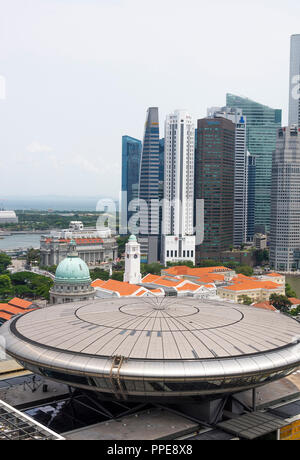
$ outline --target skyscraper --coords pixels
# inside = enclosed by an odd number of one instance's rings
[[[141,246],[141,261],[150,263],[158,261],[159,257],[158,253],[159,241],[159,119],[157,107],[150,107],[147,112],[144,139],[142,151],[139,188],[140,211],[140,233],[138,240]]]
[[[186,111],[175,111],[174,113],[167,116],[165,124],[165,158],[164,187],[162,251],[162,260],[165,265],[168,262],[175,262],[183,260],[189,260],[195,263],[195,244],[193,212],[194,212],[194,163],[195,141],[195,130],[192,118]]]
[[[235,150],[234,173],[234,230],[233,241],[235,246],[240,246],[247,241],[247,225],[248,181],[248,165],[246,139],[246,117],[244,117],[241,109],[225,107],[215,107],[208,109],[207,113],[209,118],[217,118],[222,117],[232,121],[235,125]]]
[[[277,129],[281,127],[281,110],[274,109],[248,99],[230,94],[227,94],[227,98],[226,103],[227,107],[235,107],[241,109],[247,120],[247,148],[250,154],[255,156],[256,163],[255,186],[254,209],[254,226],[263,226],[268,232],[270,224],[271,192],[271,182],[272,156],[276,146]],[[248,238],[253,238],[254,234],[248,234]]]
[[[278,131],[277,146],[273,159],[272,174],[272,205],[271,220],[270,243],[270,265],[277,270],[289,271],[300,268],[300,165],[300,130],[295,126],[283,128]]]
[[[254,214],[255,204],[255,186],[256,164],[256,157],[248,152],[247,155],[247,162],[248,166],[247,170],[248,174],[248,196],[247,205],[248,203],[247,210],[247,238],[249,234],[250,235],[254,236],[255,232],[255,218]]]
[[[229,250],[233,243],[233,220],[234,198],[234,173],[235,151],[235,124],[225,118],[205,118],[198,121],[197,132],[198,136],[197,141],[197,149],[195,177],[196,187],[196,199],[204,199],[204,240],[202,245],[197,248],[197,256],[201,258],[218,258],[221,251]]]
[[[296,124],[296,125],[300,126],[300,34],[296,34],[291,36],[290,59],[290,83],[289,100],[289,126]]]
[[[129,210],[130,203],[134,200],[138,198],[140,165],[142,148],[142,143],[140,140],[127,136],[123,136],[122,139],[122,216],[121,225],[124,230],[124,234],[128,232],[128,223],[134,212]]]

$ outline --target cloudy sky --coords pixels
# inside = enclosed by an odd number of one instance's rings
[[[275,108],[283,108],[283,122],[287,123],[290,34],[300,33],[300,0],[263,0],[213,0],[103,0],[0,0],[0,195],[46,195],[50,194],[74,196],[104,195],[117,197],[120,189],[121,153],[121,137],[125,134],[142,139],[146,109],[150,106],[160,107],[161,134],[163,138],[163,122],[166,114],[176,109],[188,109],[196,119],[205,116],[207,106],[224,105],[226,92],[243,95]]]

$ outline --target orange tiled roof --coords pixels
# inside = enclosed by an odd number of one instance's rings
[[[94,280],[91,284],[91,286],[95,288],[96,287],[101,287],[104,283],[105,285],[105,281],[104,281],[100,279],[96,279],[98,280]]]
[[[163,293],[164,291],[163,290],[158,288],[159,289],[149,289],[151,288],[147,289],[152,293]]]
[[[160,286],[173,287],[175,287],[183,282],[183,280],[172,276],[160,276],[149,274],[142,279],[143,284],[144,283],[149,283],[156,284]]]
[[[145,289],[142,290],[136,293],[136,297],[137,295],[138,297],[141,296],[147,292],[147,290]]]
[[[177,290],[182,291],[195,291],[201,288],[200,287],[200,286],[193,283],[186,283],[186,284],[177,288]]]
[[[134,295],[137,291],[141,289],[141,286],[133,285],[126,282],[122,282],[110,279],[104,282],[99,286],[100,288],[114,292],[118,292],[121,296],[127,296]]]
[[[32,307],[32,302],[21,299],[16,297],[9,301],[8,303],[13,306],[18,307],[22,309],[28,309],[31,305]]]
[[[200,277],[201,275],[216,274],[216,273],[229,272],[232,270],[228,268],[223,266],[210,267],[192,268],[185,266],[177,266],[164,270],[164,272],[166,272],[172,275],[184,275]]]
[[[28,312],[33,310],[28,309],[25,311],[24,309],[12,306],[9,304],[0,304],[0,309],[3,311],[7,312],[7,313],[15,315],[27,313]]]
[[[151,274],[147,274],[142,280],[142,282],[149,283],[155,282],[156,280],[160,278],[160,276]]]
[[[197,281],[205,284],[208,283],[213,283],[216,281],[224,281],[225,277],[224,275],[218,274],[206,274],[208,275],[203,275],[199,277],[196,279]]]
[[[264,276],[276,277],[280,277],[284,275],[281,275],[274,272],[272,273],[265,273]]]
[[[281,288],[282,287],[278,284],[270,281],[256,281],[253,279],[249,279],[249,281],[245,280],[246,281],[241,281],[229,286],[224,287],[224,289],[236,291],[254,290],[261,289],[265,289],[269,290]]]
[[[0,309],[0,318],[7,320],[10,320],[12,316],[13,315],[6,314],[8,313],[2,312]]]
[[[289,299],[293,306],[294,305],[300,305],[300,299],[294,298],[289,298]]]
[[[273,311],[277,311],[275,307],[272,307],[274,306],[269,303],[271,302],[266,301],[264,302],[260,302],[252,305],[253,307],[269,310]]]

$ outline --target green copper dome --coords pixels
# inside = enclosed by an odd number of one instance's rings
[[[137,240],[136,236],[135,235],[131,235],[129,238],[129,242],[136,242]]]
[[[72,255],[70,255],[62,261],[58,266],[56,270],[55,277],[55,282],[76,283],[80,283],[91,282],[90,273],[87,265],[79,256],[75,257]]]

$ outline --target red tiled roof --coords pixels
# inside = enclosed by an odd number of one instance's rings
[[[293,306],[294,305],[300,305],[300,299],[296,298],[289,298],[289,299]]]
[[[277,311],[275,307],[272,307],[274,306],[269,303],[271,302],[266,301],[265,302],[261,302],[251,305],[254,307],[268,310],[273,311]]]

